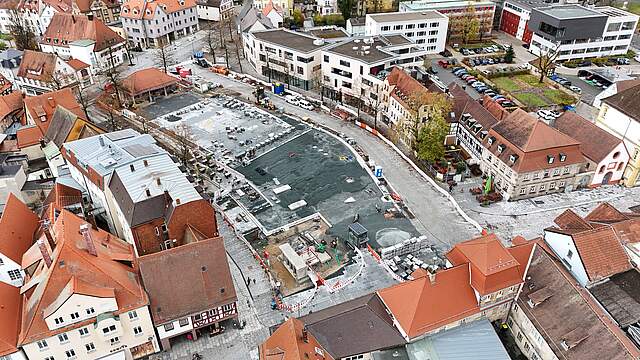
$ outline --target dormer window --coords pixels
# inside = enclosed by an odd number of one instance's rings
[[[123,11],[126,15],[129,11],[128,8],[124,8]]]
[[[482,131],[481,131],[479,136],[480,136],[481,139],[484,139],[488,134],[488,132],[484,130]]]
[[[498,145],[497,149],[498,153],[502,153],[506,148],[507,147],[503,144],[499,144],[501,145]]]
[[[547,160],[548,164],[552,164],[553,163],[555,159],[554,156],[550,155],[547,155]]]
[[[509,158],[511,163],[513,164],[517,161],[518,157],[518,155],[517,154],[513,154],[509,156],[511,157]]]
[[[544,287],[540,289],[533,292],[528,295],[529,300],[528,298],[527,304],[532,308],[533,308],[539,305],[552,296],[553,296],[553,294],[552,290],[546,287]]]
[[[478,124],[475,124],[473,127],[474,132],[476,132],[476,133],[482,129],[482,125]]]
[[[562,153],[561,154],[560,152],[559,157],[560,162],[564,162],[566,159],[566,154]]]
[[[492,136],[488,138],[488,145],[490,146],[495,142],[496,138]]]
[[[471,118],[471,114],[467,113],[463,113],[462,116],[462,120],[466,121],[467,120]]]
[[[475,124],[476,122],[476,120],[472,118],[470,118],[467,122],[468,126],[471,126]]]

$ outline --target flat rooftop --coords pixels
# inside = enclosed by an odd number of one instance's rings
[[[628,17],[626,16],[638,17],[638,15],[632,13],[625,10],[609,6],[603,6],[601,7],[596,7],[595,10],[603,14],[607,15],[611,17]]]
[[[561,5],[557,6],[553,6],[538,8],[536,10],[549,16],[559,19],[569,19],[591,17],[600,17],[605,15],[597,11],[578,5]]]
[[[408,44],[412,44],[413,42],[409,39],[403,35],[397,34],[399,35],[388,35],[384,36],[384,39],[392,46],[403,45]]]
[[[326,45],[322,40],[316,44],[318,39],[309,35],[292,31],[281,29],[276,29],[272,30],[258,31],[252,33],[257,39],[276,45],[292,49],[300,52],[307,53],[321,48]]]
[[[326,28],[310,29],[308,32],[314,36],[319,38],[326,39],[333,39],[347,37],[349,36],[344,29],[336,27],[337,28]]]
[[[425,1],[405,1],[401,2],[402,8],[412,11],[434,10],[441,9],[449,9],[466,8],[469,6],[490,6],[495,7],[495,3],[489,0],[473,1],[458,0],[454,1],[444,0],[429,0]]]
[[[328,52],[334,53],[363,61],[370,64],[388,60],[394,58],[394,55],[382,49],[392,44],[388,41],[384,41],[383,37],[372,37],[370,38],[358,38],[345,41],[338,44],[326,50]]]
[[[446,16],[436,11],[416,11],[414,12],[397,12],[391,13],[369,14],[365,15],[371,18],[377,22],[390,22],[413,21],[433,19],[446,19]]]

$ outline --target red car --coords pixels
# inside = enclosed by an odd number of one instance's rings
[[[446,68],[450,65],[449,64],[446,60],[439,60],[438,63],[441,67]]]

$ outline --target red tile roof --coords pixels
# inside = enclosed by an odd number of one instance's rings
[[[178,81],[175,77],[171,76],[156,68],[149,68],[137,71],[131,74],[122,81],[122,87],[129,93],[135,96],[146,92],[164,88],[171,85],[177,84]]]
[[[412,94],[423,92],[428,92],[428,89],[421,83],[412,77],[399,67],[393,67],[391,72],[386,79],[389,84],[392,88],[391,96],[395,98],[400,104],[405,104],[406,100],[409,99]]]
[[[49,193],[46,199],[43,204],[43,208],[47,208],[49,204],[54,204],[55,208],[59,210],[64,208],[70,205],[78,204],[82,202],[82,192],[78,189],[70,187],[60,183],[56,183],[52,189]]]
[[[623,221],[628,220],[633,216],[625,214],[614,207],[610,204],[606,202],[600,204],[589,213],[585,218],[586,221],[594,222],[607,223],[615,223]]]
[[[3,119],[8,116],[15,113],[18,117],[21,114],[24,108],[24,104],[22,92],[15,91],[0,97],[0,119]]]
[[[274,2],[270,0],[268,4],[264,7],[262,11],[263,15],[267,16],[272,10],[274,10],[278,13],[281,14],[283,13],[283,9],[278,5],[273,3]]]
[[[46,134],[52,118],[57,106],[60,106],[70,111],[84,120],[85,115],[80,104],[77,101],[73,92],[69,87],[61,90],[49,92],[41,95],[26,97],[24,100],[26,110],[35,124],[40,128],[41,134],[41,138]],[[45,121],[41,120],[44,115]]]
[[[38,144],[43,137],[43,135],[39,127],[34,125],[29,126],[24,126],[18,129],[16,134],[17,138],[17,145],[19,149],[21,149]]]
[[[94,51],[98,52],[125,41],[122,37],[106,25],[99,19],[95,17],[90,21],[86,15],[81,15],[59,12],[54,15],[41,40],[41,44],[49,45],[59,47],[68,47],[68,44],[78,40],[92,40],[96,42]]]
[[[483,95],[483,105],[496,119],[501,120],[507,117],[510,113],[499,104],[487,95]]]
[[[47,83],[51,82],[56,66],[56,55],[51,53],[47,53],[29,50],[25,50],[17,73],[17,77],[41,81]]]
[[[566,230],[574,230],[583,231],[593,229],[593,226],[586,221],[572,210],[571,209],[567,209],[557,217],[554,219],[554,223],[558,225],[561,229]]]
[[[23,203],[17,197],[10,193],[4,208],[4,211],[0,220],[0,252],[18,264],[20,264],[23,255],[33,243],[35,234],[40,225],[38,216],[34,213]]]
[[[435,275],[421,277],[377,291],[385,304],[409,338],[414,338],[442,326],[467,317],[480,311],[473,288],[469,285],[470,267],[467,263],[449,269],[438,271]]]
[[[140,282],[136,259],[131,245],[102,230],[91,228],[90,232],[97,252],[97,257],[88,253],[84,239],[79,230],[86,221],[66,210],[62,210],[51,228],[56,245],[52,255],[53,267],[47,268],[41,264],[35,274],[26,280],[26,284],[43,276],[30,294],[24,296],[22,319],[22,325],[19,344],[26,344],[61,333],[80,326],[85,326],[94,320],[90,320],[54,330],[49,330],[44,320],[43,312],[56,301],[72,279],[81,283],[79,291],[87,291],[89,284],[92,289],[102,288],[105,293],[113,289],[118,308],[117,315],[149,304],[149,299]],[[118,259],[134,263],[132,268]]]
[[[156,12],[156,8],[159,6],[165,14],[169,14],[196,6],[195,0],[186,0],[182,1],[178,0],[157,0],[152,2],[140,0],[130,0],[123,3],[120,15],[122,17],[136,19],[141,19],[144,15],[144,19],[153,19]]]
[[[8,355],[17,351],[18,335],[20,331],[20,321],[21,301],[20,288],[15,287],[0,281],[0,324],[3,324],[0,327],[0,356]]]
[[[67,65],[68,64],[77,71],[82,69],[90,67],[90,65],[85,63],[80,60],[76,59],[70,59],[68,60],[67,61]]]
[[[622,140],[597,126],[592,122],[571,111],[567,111],[554,121],[554,127],[561,132],[580,142],[580,147],[584,156],[588,158],[597,164],[603,160],[616,149]]]
[[[511,164],[510,157],[515,154],[518,160],[510,166],[515,172],[522,173],[578,164],[586,162],[581,152],[579,142],[551,127],[542,121],[533,117],[521,109],[518,109],[492,127],[483,143],[486,148],[505,163]],[[550,165],[546,156],[553,156],[555,160]],[[499,145],[506,145],[505,149],[501,153],[497,149]],[[560,162],[560,154],[565,155],[565,162]],[[490,144],[490,140],[495,140]]]
[[[311,333],[307,332],[307,341],[303,341],[303,333],[304,325],[302,321],[294,318],[290,318],[277,329],[264,343],[259,346],[259,352],[260,360],[335,360],[329,353],[325,351],[316,339]],[[322,351],[322,357],[316,349]]]
[[[471,264],[471,285],[482,295],[486,295],[522,282],[523,280],[522,275],[526,264],[519,263],[510,252],[502,244],[494,233],[474,239],[456,244],[452,250],[446,255],[449,260],[455,266],[461,265],[467,263]]]

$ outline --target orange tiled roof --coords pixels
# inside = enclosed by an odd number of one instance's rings
[[[68,64],[77,71],[82,69],[90,67],[90,65],[85,63],[78,59],[72,58],[67,61]]]
[[[620,211],[607,202],[604,203],[602,203],[592,210],[585,218],[586,221],[594,222],[609,223],[615,223],[631,219],[631,216]]]
[[[581,217],[573,211],[571,209],[567,209],[557,217],[554,219],[554,223],[558,225],[561,229],[566,230],[576,230],[581,231],[593,229],[593,226],[586,221]]]
[[[175,77],[171,76],[156,68],[152,68],[142,69],[131,74],[122,81],[122,87],[131,94],[136,95],[149,91],[163,88],[177,83],[178,81]]]
[[[303,331],[304,325],[302,321],[294,318],[290,318],[277,329],[264,343],[259,346],[259,352],[260,360],[334,360],[332,356],[326,352],[311,333],[307,333],[308,339],[306,343],[303,339]],[[325,355],[321,357],[316,352],[316,348],[321,350]]]
[[[152,1],[134,0],[130,0],[123,3],[120,15],[122,17],[136,19],[147,19],[153,19],[156,13],[157,6],[159,6],[165,14],[169,14],[196,6],[196,0],[158,0],[151,2]]]
[[[21,149],[38,144],[43,137],[41,129],[34,125],[29,126],[20,127],[17,131],[17,144],[19,149]]]
[[[424,276],[377,291],[385,304],[409,338],[414,338],[442,326],[467,317],[480,311],[473,288],[469,284],[470,273],[468,264],[464,264],[449,269],[438,271],[432,279],[428,276]]]
[[[0,327],[0,357],[4,355],[8,355],[17,351],[18,336],[20,329],[20,318],[21,300],[20,289],[0,281],[0,324],[3,324]]]
[[[455,266],[467,263],[471,263],[471,285],[483,296],[519,283],[523,281],[521,274],[524,271],[519,268],[527,264],[521,265],[502,244],[495,234],[490,234],[478,238],[456,244],[452,250],[446,255],[449,260]]]
[[[266,5],[262,11],[263,15],[267,16],[272,10],[274,10],[278,13],[282,14],[283,10],[279,5],[272,3],[274,2],[270,0],[268,4]]]
[[[57,106],[61,106],[75,114],[84,120],[85,116],[80,104],[77,101],[72,90],[69,88],[64,88],[64,89],[47,93],[41,95],[28,97],[24,99],[26,110],[40,130],[42,134],[41,139],[46,134],[52,118]],[[45,122],[40,118],[43,116],[45,117]]]
[[[56,56],[55,54],[29,50],[25,50],[17,73],[17,77],[41,81],[47,83],[51,82],[56,66]]]
[[[19,264],[23,255],[33,243],[35,233],[39,226],[39,218],[23,203],[14,195],[10,193],[6,203],[2,217],[0,217],[0,253]]]
[[[0,119],[3,119],[7,116],[13,113],[18,113],[24,108],[24,104],[22,92],[15,91],[0,97]]]
[[[149,299],[140,282],[136,259],[131,245],[100,229],[90,228],[91,234],[97,253],[96,257],[87,252],[83,237],[79,230],[86,221],[66,210],[62,210],[51,227],[56,244],[52,255],[53,265],[50,269],[41,263],[33,276],[26,279],[26,284],[35,279],[41,279],[30,294],[23,297],[22,325],[19,343],[26,344],[49,337],[79,326],[86,326],[91,320],[55,330],[49,330],[43,316],[43,311],[56,301],[61,293],[72,279],[90,285],[93,293],[95,289],[102,288],[101,293],[113,290],[118,307],[117,314],[148,305]],[[132,268],[117,260],[126,260],[134,263]],[[78,291],[87,291],[87,285],[80,285]]]
[[[54,15],[41,40],[41,44],[62,47],[68,47],[69,43],[79,40],[92,40],[96,42],[94,51],[101,51],[107,48],[124,42],[123,38],[97,18],[89,20],[87,16],[59,12]]]

